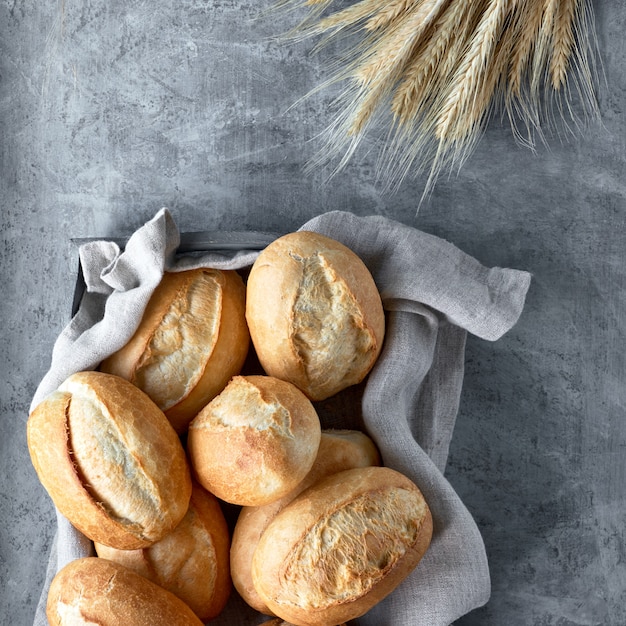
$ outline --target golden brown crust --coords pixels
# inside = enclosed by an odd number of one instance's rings
[[[103,361],[99,369],[126,378],[147,393],[165,413],[178,433],[185,432],[191,419],[214,397],[224,388],[232,376],[239,373],[247,356],[250,341],[245,316],[245,288],[242,278],[236,271],[201,268],[179,272],[167,272],[148,303],[140,324],[131,340],[121,349]]]
[[[51,626],[120,626],[153,626],[158,623],[170,626],[202,626],[202,622],[182,600],[140,575],[116,563],[97,557],[88,557],[73,561],[66,566],[54,577],[49,590],[46,613]]]
[[[90,539],[122,549],[137,549],[154,543],[175,527],[186,513],[191,491],[190,474],[182,444],[165,416],[146,395],[130,383],[118,377],[98,372],[80,372],[69,377],[59,388],[36,407],[29,417],[27,431],[29,451],[37,474],[58,509],[79,530]]]
[[[88,537],[97,537],[103,534],[119,537],[119,544],[131,548],[149,545],[150,541],[141,539],[128,532],[116,521],[110,518],[102,507],[89,494],[78,476],[71,455],[67,420],[66,416],[71,396],[67,393],[54,392],[30,414],[27,424],[27,437],[31,460],[40,481],[61,513],[68,518],[75,527]]]
[[[318,452],[314,465],[301,483],[287,495],[267,505],[254,507],[243,507],[238,517],[233,533],[230,557],[233,584],[243,599],[251,606],[262,613],[271,614],[270,610],[255,590],[252,578],[252,562],[255,549],[263,533],[273,518],[300,493],[323,478],[343,470],[380,464],[380,458],[377,448],[371,439],[362,432],[351,430],[325,430],[322,434]]]
[[[317,413],[306,396],[290,383],[266,376],[235,376],[223,392],[207,405],[190,424],[187,445],[190,460],[198,481],[209,491],[225,501],[235,504],[251,506],[266,504],[281,497],[290,491],[302,480],[313,464],[319,447],[321,428]]]
[[[215,496],[198,486],[195,492],[192,492],[191,502],[197,513],[200,522],[204,527],[205,532],[210,535],[215,553],[216,565],[216,576],[214,582],[211,606],[207,619],[211,619],[220,613],[225,606],[230,596],[232,588],[232,582],[230,574],[230,546],[231,542],[230,533],[227,523],[218,500]]]
[[[362,381],[380,354],[384,337],[385,323],[381,298],[371,274],[359,257],[343,244],[317,233],[299,231],[279,238],[263,250],[253,265],[247,283],[246,316],[253,344],[264,370],[270,375],[292,382],[313,400],[323,400],[345,388]]]
[[[298,496],[274,518],[261,537],[253,558],[252,575],[256,590],[273,613],[291,623],[304,626],[328,626],[353,619],[363,614],[389,594],[416,566],[429,546],[432,533],[432,517],[420,491],[407,477],[384,466],[346,470],[324,479]]]
[[[217,498],[194,483],[188,512],[175,529],[160,541],[147,548],[136,550],[119,550],[95,543],[97,555],[125,566],[171,592],[182,600],[204,621],[214,618],[222,611],[228,599],[231,588],[229,569],[229,549],[230,543],[228,527]]]

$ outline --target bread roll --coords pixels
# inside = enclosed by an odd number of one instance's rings
[[[127,379],[147,393],[165,413],[177,432],[183,433],[191,420],[205,405],[223,389],[232,376],[240,372],[248,352],[249,334],[245,319],[245,288],[242,279],[237,272],[212,269],[196,269],[180,272],[166,272],[148,304],[140,324],[133,337],[125,346],[102,363],[100,369]]]
[[[73,561],[60,570],[53,579],[48,593],[46,613],[50,626],[153,626],[160,624],[171,626],[202,626],[202,623],[185,603],[174,595],[143,577],[119,564],[95,557],[88,557]]]
[[[253,582],[259,595],[275,615],[298,626],[330,626],[359,617],[390,593],[416,566],[429,546],[432,534],[432,519],[428,506],[416,485],[400,473],[385,467],[370,467],[343,471],[324,479],[302,493],[278,514],[263,533],[253,557],[252,572]]]
[[[230,557],[231,561],[231,575],[235,587],[243,599],[251,606],[262,613],[271,614],[270,610],[256,592],[252,579],[252,562],[255,549],[263,533],[273,518],[300,493],[323,478],[334,473],[351,468],[371,466],[380,464],[379,452],[372,440],[362,432],[351,430],[328,430],[322,432],[319,450],[313,467],[301,483],[287,495],[272,503],[257,507],[243,507],[238,517],[233,533]]]
[[[181,442],[162,411],[140,390],[126,380],[99,372],[80,372],[71,376],[53,393],[41,402],[28,417],[27,430],[29,452],[37,474],[58,509],[75,527],[92,540],[121,549],[135,549],[150,545],[169,533],[181,520],[187,511],[191,490],[190,472]]]
[[[290,383],[266,376],[235,376],[220,395],[206,406],[190,424],[187,443],[188,453],[196,476],[201,485],[219,498],[233,504],[253,506],[266,504],[287,494],[303,479],[313,465],[320,444],[321,428],[316,411],[306,396]]]
[[[253,344],[266,374],[292,382],[314,401],[325,399],[345,388],[362,381],[377,359],[383,343],[385,323],[381,298],[371,274],[359,257],[341,243],[313,232],[299,231],[279,238],[262,251],[253,265],[247,283],[246,316]]]
[[[226,521],[217,498],[194,483],[188,512],[178,526],[162,539],[151,546],[140,550],[120,550],[95,543],[97,555],[125,566],[171,592],[185,602],[201,620],[207,621],[217,616],[223,609],[229,597],[231,586],[229,571],[229,532]]]

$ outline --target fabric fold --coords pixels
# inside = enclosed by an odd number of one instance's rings
[[[377,444],[385,464],[406,474],[421,488],[432,510],[435,526],[432,544],[422,562],[397,590],[366,615],[354,622],[360,626],[445,626],[488,601],[490,590],[489,568],[482,538],[476,523],[443,474],[458,411],[463,380],[466,333],[494,342],[513,327],[521,315],[530,281],[529,273],[508,268],[488,268],[447,241],[382,217],[358,217],[350,213],[335,211],[316,217],[301,226],[339,240],[358,254],[369,268],[381,293],[387,317],[387,329],[383,351],[364,387],[361,409],[364,427]],[[80,250],[87,287],[78,311],[55,343],[50,369],[35,392],[31,409],[74,371],[96,368],[101,360],[126,343],[135,331],[150,296],[165,271],[180,271],[195,267],[248,268],[258,254],[252,251],[175,256],[181,238],[168,210],[164,209],[131,236],[122,252],[107,242],[91,242]],[[59,514],[58,530],[34,626],[44,626],[46,589],[54,573],[67,561],[88,554],[91,545]],[[222,615],[210,623],[219,626],[259,624],[263,619],[234,596]]]
[[[522,311],[531,276],[526,272],[504,268],[488,268],[452,244],[435,236],[380,216],[362,217],[337,211],[324,214],[309,221],[300,230],[310,229],[337,239],[349,247],[361,257],[375,276],[384,302],[390,300],[422,303],[443,314],[448,320],[480,338],[493,341],[498,339],[516,323]]]

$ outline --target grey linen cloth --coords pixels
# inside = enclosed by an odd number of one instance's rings
[[[496,341],[516,323],[522,311],[531,276],[527,272],[501,268],[487,268],[451,244],[439,238],[382,217],[360,217],[344,212],[330,212],[310,220],[300,229],[316,231],[341,241],[362,258],[375,278],[386,310],[387,326],[383,352],[364,385],[361,397],[362,425],[380,449],[384,464],[405,473],[419,486],[431,508],[435,525],[432,544],[417,568],[390,596],[354,623],[360,626],[448,626],[461,616],[486,603],[490,595],[490,576],[483,540],[473,518],[444,476],[444,470],[459,405],[464,369],[465,340],[468,332],[488,341]],[[181,237],[170,213],[164,209],[132,235],[122,251],[114,242],[100,241],[86,243],[78,250],[87,288],[78,311],[54,344],[51,366],[35,393],[31,409],[73,372],[97,368],[102,359],[125,344],[135,331],[149,297],[165,271],[177,271],[201,266],[236,269],[250,266],[259,252],[250,251],[184,256],[175,254]],[[92,545],[57,512],[57,531],[49,559],[46,581],[34,621],[35,626],[46,625],[45,603],[51,576],[71,560],[93,554]],[[251,610],[234,593],[226,609],[212,624],[228,626],[261,624],[266,618]],[[354,426],[339,420],[334,426]]]

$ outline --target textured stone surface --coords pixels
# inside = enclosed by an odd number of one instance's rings
[[[623,626],[626,622],[626,455],[624,334],[626,185],[624,179],[626,152],[626,5],[596,0],[598,41],[607,81],[599,89],[603,123],[562,144],[556,137],[536,154],[515,145],[509,130],[495,119],[460,174],[440,180],[431,198],[416,212],[423,180],[407,180],[395,195],[385,194],[372,181],[374,157],[363,150],[345,171],[324,186],[322,174],[305,175],[301,168],[316,149],[314,138],[325,126],[331,94],[324,91],[290,109],[294,101],[323,79],[322,57],[309,55],[310,44],[281,44],[274,39],[288,24],[257,16],[270,2],[188,0],[148,2],[66,0],[50,3],[0,1],[0,114],[2,207],[0,377],[0,623],[27,624],[31,621],[54,528],[52,506],[30,467],[24,427],[31,395],[49,363],[53,341],[68,319],[76,262],[71,237],[126,235],[164,206],[170,207],[182,230],[247,229],[286,231],[331,208],[388,216],[447,238],[486,264],[524,268],[534,275],[525,313],[513,331],[494,344],[469,338],[466,381],[447,473],[482,528],[490,559],[494,590],[489,604],[458,621],[461,625]]]

